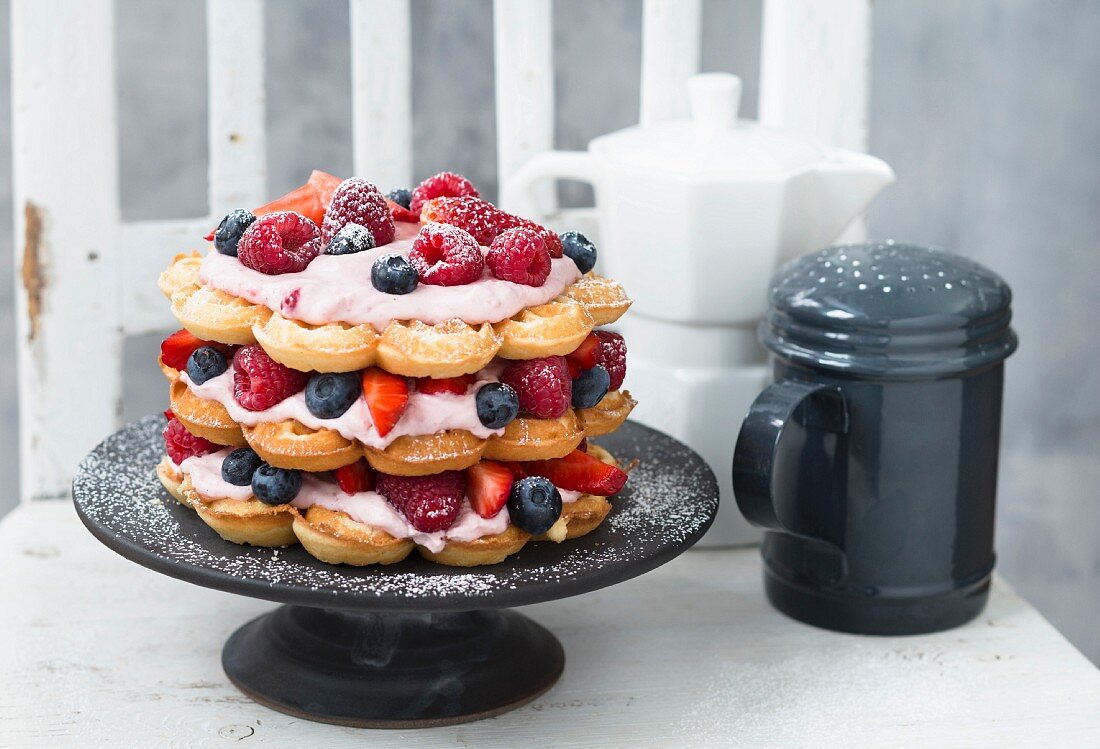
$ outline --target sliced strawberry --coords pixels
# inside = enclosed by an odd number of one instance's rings
[[[528,476],[528,474],[524,467],[521,463],[513,461],[497,461],[509,468],[512,472],[515,481],[517,481]]]
[[[525,468],[530,474],[546,477],[556,486],[564,489],[602,496],[610,496],[618,492],[626,482],[627,474],[621,470],[579,450],[576,450],[563,458],[525,463]]]
[[[315,169],[307,183],[276,199],[254,210],[256,216],[282,211],[292,211],[307,217],[319,226],[322,224],[327,207],[337,186],[341,183],[341,179]]]
[[[331,174],[318,170],[313,170],[306,184],[313,186],[323,210],[327,208],[331,201],[336,188],[340,185],[343,180]]]
[[[468,374],[457,377],[449,378],[435,378],[423,377],[417,379],[417,391],[426,394],[433,394],[446,393],[458,395],[464,395],[475,380],[474,375]]]
[[[184,370],[191,354],[197,349],[204,346],[210,346],[216,348],[224,354],[232,354],[234,347],[229,345],[216,342],[205,341],[195,336],[186,329],[180,329],[163,340],[160,347],[161,358],[162,364],[177,370]]]
[[[386,197],[386,202],[391,212],[392,216],[395,222],[419,223],[420,219],[420,214],[410,210]]]
[[[483,518],[493,518],[507,502],[512,486],[514,478],[512,470],[506,464],[489,460],[483,460],[467,469],[467,495],[474,510]]]
[[[360,458],[357,462],[336,469],[334,473],[337,482],[341,490],[346,494],[350,495],[360,492],[371,491],[375,486],[375,473],[365,459]]]
[[[380,436],[384,436],[390,432],[402,415],[407,405],[409,396],[408,381],[403,377],[389,373],[376,366],[363,370],[361,377],[363,396],[367,404],[374,425]]]
[[[598,358],[600,351],[600,346],[601,342],[598,336],[593,332],[588,335],[574,351],[566,355],[567,361],[570,363],[572,371],[574,365],[581,371],[590,369],[599,363]]]

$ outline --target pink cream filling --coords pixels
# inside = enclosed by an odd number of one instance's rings
[[[470,284],[446,287],[421,284],[408,295],[390,295],[376,290],[371,283],[371,269],[376,259],[384,254],[397,253],[407,256],[419,226],[398,222],[395,240],[389,244],[356,254],[341,256],[320,255],[302,272],[277,275],[267,275],[245,267],[237,258],[211,251],[203,261],[199,273],[200,280],[207,285],[279,312],[284,317],[315,325],[339,322],[350,324],[368,324],[381,333],[392,320],[419,320],[429,325],[456,318],[471,324],[494,323],[511,317],[527,307],[545,304],[558,296],[582,275],[569,257],[553,259],[550,275],[541,287],[532,287],[495,279],[486,267],[481,278]]]
[[[445,393],[425,394],[410,388],[408,404],[397,424],[384,436],[377,432],[365,400],[360,396],[344,414],[333,419],[322,419],[313,415],[306,406],[304,390],[263,411],[251,411],[241,406],[233,396],[233,363],[225,372],[201,384],[192,383],[185,370],[179,376],[194,395],[202,399],[216,401],[224,407],[235,422],[247,426],[293,419],[311,429],[333,429],[347,439],[355,439],[370,447],[384,449],[399,437],[409,435],[430,435],[449,430],[465,430],[483,439],[502,434],[504,429],[489,429],[483,425],[477,415],[476,396],[478,388],[487,383],[498,381],[500,367],[492,364],[477,374],[475,383],[462,395]]]
[[[444,531],[424,533],[416,529],[379,493],[372,491],[345,494],[334,482],[323,480],[314,474],[302,472],[303,484],[298,496],[290,504],[300,510],[315,505],[346,514],[353,520],[384,531],[399,539],[408,538],[433,552],[441,551],[448,540],[467,542],[504,532],[511,522],[506,506],[491,518],[483,518],[474,511],[468,499],[464,499],[458,517],[453,525]],[[179,470],[190,478],[195,489],[203,498],[245,500],[252,498],[251,487],[229,484],[221,476],[221,463],[233,448],[227,448],[210,454],[186,458],[179,466]],[[558,488],[564,503],[575,502],[581,493]]]

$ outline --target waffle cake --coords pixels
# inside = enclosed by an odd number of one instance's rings
[[[167,491],[228,541],[265,546],[301,545],[325,562],[358,565],[398,563],[414,550],[433,562],[461,566],[497,563],[532,541],[566,542],[598,528],[628,477],[613,457],[588,439],[612,432],[624,422],[635,403],[623,388],[627,347],[619,334],[599,328],[615,322],[631,304],[621,285],[593,273],[597,248],[576,231],[559,234],[493,206],[464,177],[447,171],[384,196],[372,183],[314,172],[304,186],[258,209],[231,211],[208,237],[207,253],[179,254],[157,280],[182,328],[163,341],[158,362],[170,386],[164,457],[156,471]]]

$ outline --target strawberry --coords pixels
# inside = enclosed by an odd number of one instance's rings
[[[575,450],[571,454],[557,459],[527,462],[524,467],[532,475],[542,476],[548,479],[556,486],[564,489],[602,496],[610,496],[620,491],[627,479],[627,473],[579,450]]]
[[[483,460],[467,469],[467,495],[474,510],[483,518],[493,518],[507,502],[512,486],[514,478],[512,470],[506,464],[490,460]]]
[[[344,493],[349,495],[374,489],[375,483],[375,473],[365,459],[360,458],[357,462],[339,468],[333,473],[340,488]]]
[[[186,329],[180,329],[163,340],[160,347],[161,360],[164,365],[180,371],[185,370],[189,357],[196,349],[209,345],[230,357],[235,347],[229,345],[216,342],[205,341],[195,336]]]
[[[599,337],[593,332],[588,335],[574,351],[566,355],[571,371],[576,367],[578,371],[582,371],[590,369],[599,363],[599,357],[601,341]],[[574,379],[577,375],[573,375]]]
[[[435,378],[423,377],[417,379],[417,391],[426,394],[433,394],[446,393],[458,395],[464,395],[475,380],[474,375],[469,374],[451,378]]]
[[[419,223],[420,219],[420,212],[414,212],[386,197],[386,203],[390,210],[393,218],[395,222],[415,223]]]
[[[253,213],[258,216],[279,211],[290,211],[300,213],[313,221],[316,225],[321,226],[328,205],[331,201],[333,193],[342,180],[324,172],[314,170],[306,184],[254,210]]]
[[[362,371],[361,380],[364,400],[366,401],[373,423],[379,435],[384,436],[390,432],[402,415],[407,405],[409,396],[408,381],[403,377],[389,373],[377,367],[371,367]]]

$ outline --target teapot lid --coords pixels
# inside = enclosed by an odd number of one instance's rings
[[[872,376],[903,378],[946,375],[971,370],[1001,361],[1014,351],[1018,343],[1010,324],[1011,289],[996,273],[969,259],[927,247],[889,242],[836,246],[806,255],[783,266],[773,279],[769,297],[769,310],[759,329],[760,340],[771,351],[805,365]]]
[[[742,86],[740,77],[725,73],[704,73],[689,78],[688,85],[692,116],[690,120],[632,127],[594,139],[591,149],[614,162],[635,169],[681,177],[707,178],[754,177],[780,177],[803,169],[824,159],[826,154],[824,147],[813,139],[737,118]]]

